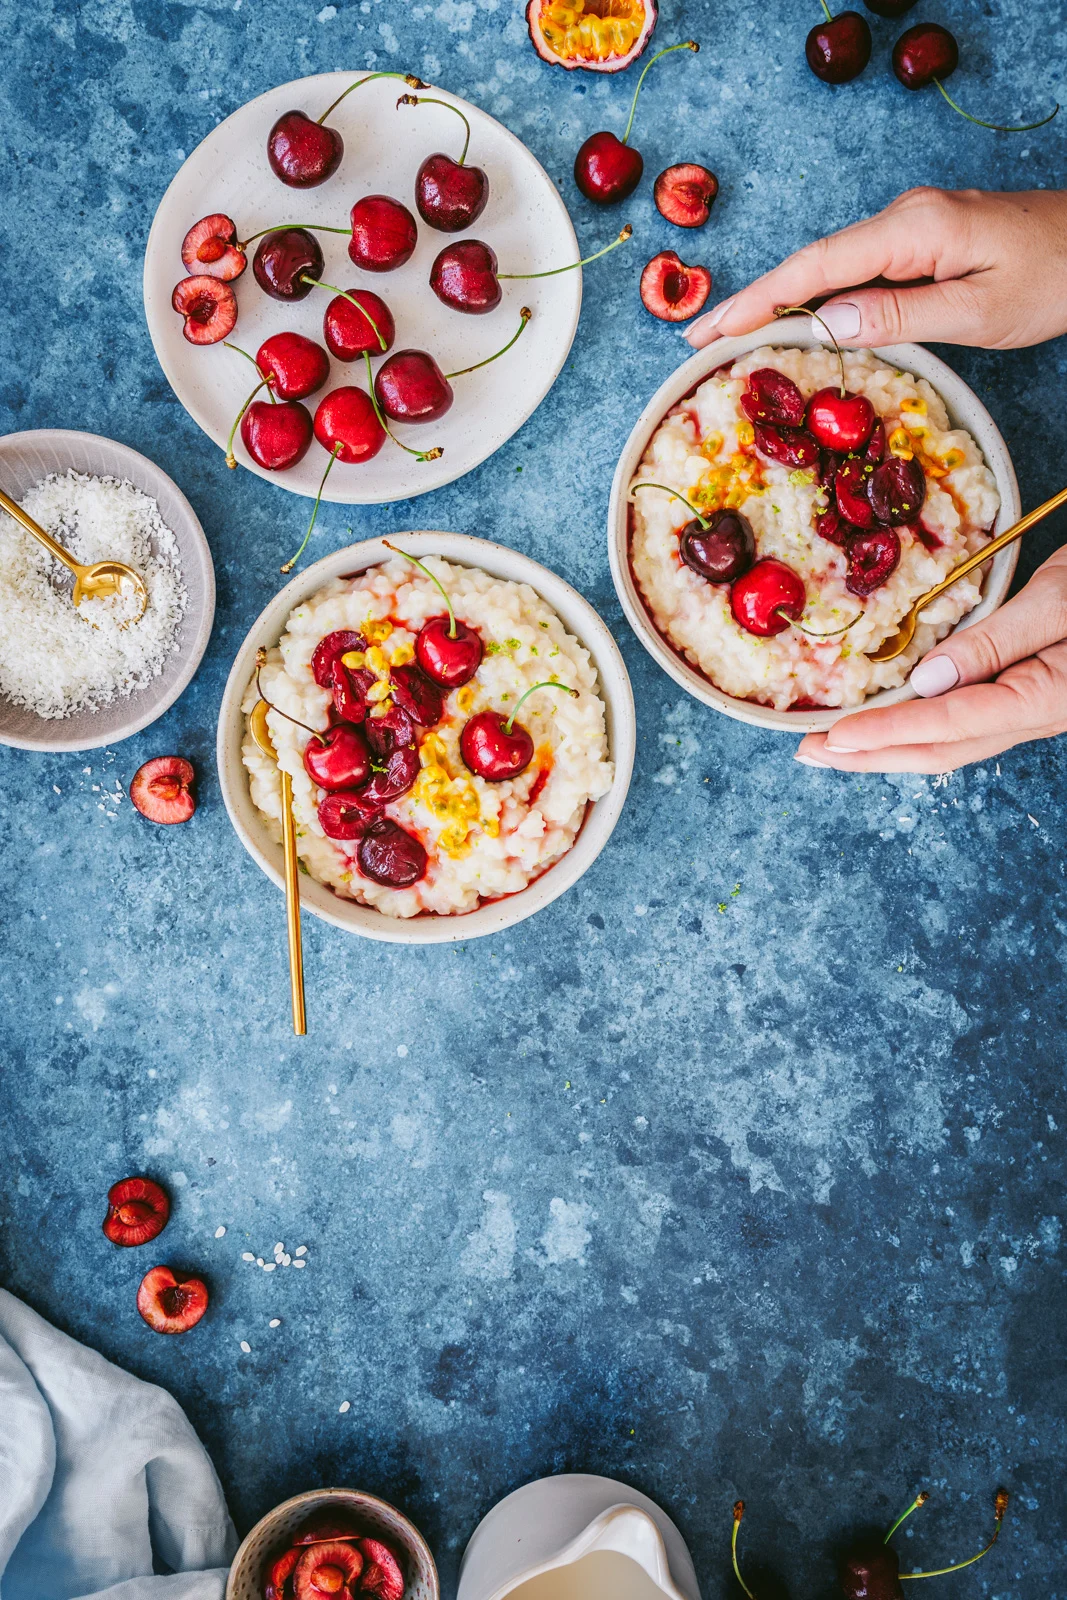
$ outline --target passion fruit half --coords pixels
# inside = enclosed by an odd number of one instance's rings
[[[578,68],[598,72],[612,73],[624,70],[643,53],[654,31],[658,18],[658,0],[529,0],[526,16],[531,41],[542,59],[570,70]]]

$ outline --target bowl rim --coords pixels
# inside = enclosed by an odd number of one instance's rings
[[[314,1506],[329,1502],[339,1495],[351,1504],[351,1497],[372,1508],[380,1508],[400,1519],[408,1531],[412,1542],[425,1562],[433,1587],[433,1600],[440,1600],[440,1579],[435,1560],[427,1542],[413,1522],[395,1505],[367,1491],[336,1486],[314,1490],[304,1491],[282,1502],[263,1515],[243,1538],[233,1558],[228,1572],[224,1600],[233,1600],[239,1565],[248,1555],[254,1540],[280,1515],[307,1506],[309,1510]]]
[[[713,709],[751,725],[799,735],[828,730],[835,722],[860,710],[887,707],[916,697],[909,683],[872,694],[860,706],[780,711],[729,695],[716,686],[669,644],[657,629],[635,584],[629,560],[628,486],[651,437],[668,412],[717,368],[767,344],[798,348],[826,349],[812,334],[809,317],[793,316],[764,326],[746,335],[720,339],[691,356],[660,385],[638,417],[620,456],[613,479],[608,510],[609,559],[614,586],[630,626],[652,658],[687,693]],[[995,477],[1001,501],[993,532],[1006,528],[1021,517],[1019,487],[1008,448],[994,420],[976,394],[955,371],[928,349],[912,342],[871,348],[871,354],[928,380],[944,400],[952,420],[972,433]],[[1007,597],[1019,556],[1018,541],[995,555],[979,604],[956,625],[955,632],[989,616]]]
[[[301,908],[343,930],[384,942],[419,945],[457,943],[502,932],[551,904],[580,878],[606,846],[625,806],[636,750],[636,717],[632,688],[623,657],[607,625],[584,597],[560,576],[513,548],[471,535],[440,530],[401,530],[383,537],[403,541],[417,556],[436,555],[510,581],[529,584],[557,613],[594,662],[605,707],[609,756],[616,770],[608,793],[593,803],[572,846],[559,859],[519,891],[461,914],[394,918],[358,902],[345,900],[306,874],[300,874]],[[217,765],[223,800],[236,833],[255,862],[280,889],[285,889],[282,846],[269,841],[251,799],[241,751],[245,719],[239,708],[252,672],[257,646],[277,643],[291,610],[333,578],[360,572],[393,557],[380,536],[338,549],[296,576],[273,598],[253,624],[237,652],[226,683],[218,718]]]
[[[203,660],[213,625],[216,601],[216,581],[210,546],[193,506],[172,478],[150,458],[118,440],[80,430],[48,428],[11,433],[0,438],[0,468],[5,450],[15,444],[31,448],[60,450],[63,441],[78,441],[89,455],[95,445],[102,443],[128,463],[126,475],[135,486],[158,501],[161,485],[165,485],[187,520],[190,535],[191,561],[198,571],[203,588],[203,607],[194,633],[181,647],[182,666],[164,694],[105,739],[98,736],[31,738],[9,735],[0,730],[0,744],[14,748],[59,753],[108,748],[137,734],[156,722],[184,693]],[[63,723],[41,718],[42,727],[61,727]],[[109,469],[99,475],[115,475]],[[183,570],[187,561],[182,551]],[[72,463],[69,470],[81,470]]]

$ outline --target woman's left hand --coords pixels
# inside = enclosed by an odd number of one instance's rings
[[[795,755],[798,762],[848,771],[942,773],[991,758],[1021,742],[1050,737],[1067,732],[1067,549],[1065,545],[1043,564],[1020,593],[985,620],[956,633],[929,653],[914,669],[909,682],[921,698],[889,708],[865,711],[840,719],[828,733],[807,735]]]

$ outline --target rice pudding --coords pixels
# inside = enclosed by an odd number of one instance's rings
[[[980,599],[981,573],[962,579],[920,615],[912,645],[892,662],[875,663],[865,654],[893,632],[913,602],[988,541],[1000,504],[994,477],[969,432],[951,427],[944,402],[928,382],[889,366],[868,351],[844,351],[845,409],[867,417],[850,442],[846,432],[857,418],[843,416],[841,440],[829,445],[835,421],[819,409],[840,393],[841,366],[834,350],[762,347],[716,371],[668,413],[651,438],[633,483],[630,561],[637,586],[659,632],[724,693],[774,707],[856,707],[871,693],[903,684],[913,667]]]
[[[311,876],[343,895],[396,917],[457,914],[523,889],[572,847],[590,804],[608,792],[612,782],[604,705],[589,654],[532,587],[430,556],[421,569],[400,555],[355,576],[333,580],[291,613],[284,634],[248,687],[241,709],[249,715],[261,694],[272,705],[266,721],[280,764],[291,776],[299,855]],[[281,839],[281,799],[276,766],[247,733],[241,749],[254,803],[277,841]],[[456,616],[453,636],[441,589]],[[507,724],[523,695],[540,684],[523,702],[511,727]]]

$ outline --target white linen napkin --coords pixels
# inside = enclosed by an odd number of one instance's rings
[[[222,1600],[228,1567],[238,1543],[220,1484],[208,1456],[180,1407],[166,1391],[132,1376],[53,1327],[10,1294],[0,1288],[0,1600]],[[153,1576],[153,1553],[174,1575]]]

